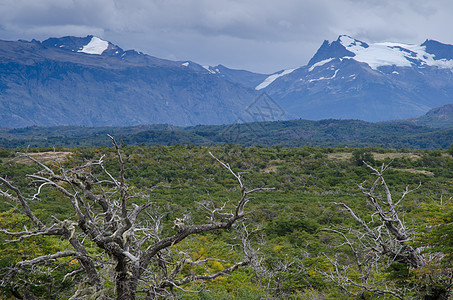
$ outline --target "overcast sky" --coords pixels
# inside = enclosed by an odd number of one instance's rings
[[[157,57],[178,60],[191,60],[201,64],[217,65],[222,64],[228,67],[266,73],[270,73],[283,69],[305,65],[325,39],[334,40],[341,34],[347,34],[357,39],[370,43],[387,41],[419,44],[428,38],[453,45],[452,19],[453,15],[453,0],[447,0],[248,0],[0,0],[0,39],[6,40],[31,39],[45,40],[49,37],[57,37],[69,35],[84,36],[91,34],[110,41],[124,49],[135,49]]]

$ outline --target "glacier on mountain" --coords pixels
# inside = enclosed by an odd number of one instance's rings
[[[416,63],[420,65],[435,66],[441,68],[453,69],[453,60],[441,59],[435,59],[435,55],[430,53],[426,52],[426,46],[387,42],[381,43],[367,44],[345,35],[339,37],[340,43],[349,51],[355,54],[352,58],[357,61],[366,63],[373,69],[377,70],[378,67],[387,66],[410,67]]]

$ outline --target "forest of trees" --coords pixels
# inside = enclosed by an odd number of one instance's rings
[[[112,137],[112,147],[0,149],[0,297],[10,299],[152,299],[160,298],[235,299],[291,298],[298,299],[449,299],[453,282],[453,146],[446,150],[396,150],[376,148],[308,147],[298,148],[226,145],[214,146],[177,145],[173,146],[119,145]]]

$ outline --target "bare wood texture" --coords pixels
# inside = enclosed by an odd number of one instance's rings
[[[151,298],[172,296],[175,288],[184,291],[183,286],[195,281],[209,280],[233,272],[254,262],[256,252],[251,250],[244,234],[242,245],[247,246],[243,261],[236,262],[230,267],[211,274],[197,274],[186,276],[180,274],[184,265],[192,263],[173,250],[174,246],[190,236],[216,230],[228,230],[246,216],[246,204],[253,199],[250,194],[270,189],[263,188],[247,189],[240,174],[233,171],[230,166],[209,153],[213,160],[228,171],[238,182],[240,195],[236,203],[228,210],[225,205],[218,207],[211,204],[203,206],[208,215],[209,222],[204,224],[188,224],[184,218],[174,220],[176,232],[168,236],[162,236],[163,215],[152,201],[150,192],[137,191],[133,186],[128,185],[126,177],[126,163],[119,145],[113,137],[109,135],[114,145],[116,158],[119,164],[119,178],[115,178],[105,165],[105,154],[96,160],[71,168],[65,168],[60,165],[49,167],[23,152],[19,155],[30,160],[39,167],[39,171],[27,176],[38,187],[31,199],[38,199],[44,189],[51,188],[57,191],[71,203],[75,216],[64,220],[54,219],[54,223],[46,224],[37,218],[28,205],[28,199],[7,179],[0,177],[0,191],[1,195],[18,202],[24,213],[36,227],[18,232],[12,232],[0,228],[1,232],[11,235],[16,242],[35,236],[58,236],[68,241],[73,249],[55,253],[51,253],[20,262],[14,266],[12,271],[52,263],[64,257],[72,257],[80,263],[81,269],[76,270],[74,274],[84,273],[85,282],[97,297],[104,294],[106,272],[113,272],[112,280],[115,286],[116,299],[135,299],[137,292]],[[91,241],[98,249],[95,254],[87,248],[87,240]],[[88,292],[81,290],[84,284],[79,284],[80,288],[73,293],[76,298]],[[97,179],[94,170],[102,173],[104,180]],[[140,199],[141,206],[133,203],[135,199]]]

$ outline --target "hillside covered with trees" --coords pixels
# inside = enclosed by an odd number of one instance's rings
[[[373,123],[357,120],[337,120],[333,119],[316,121],[300,120],[265,122],[238,123],[226,125],[202,125],[187,127],[181,127],[163,124],[126,127],[83,127],[71,126],[11,128],[0,128],[0,147],[10,148],[25,147],[87,147],[110,146],[111,142],[106,134],[113,134],[117,140],[129,145],[169,145],[192,144],[202,146],[211,146],[232,143],[244,146],[273,146],[278,145],[288,147],[316,146],[325,147],[366,147],[432,149],[448,148],[453,140],[453,130],[450,123],[435,119],[437,123],[433,123],[431,118],[429,122],[424,122],[423,126],[408,121]],[[439,128],[434,125],[445,125]]]

